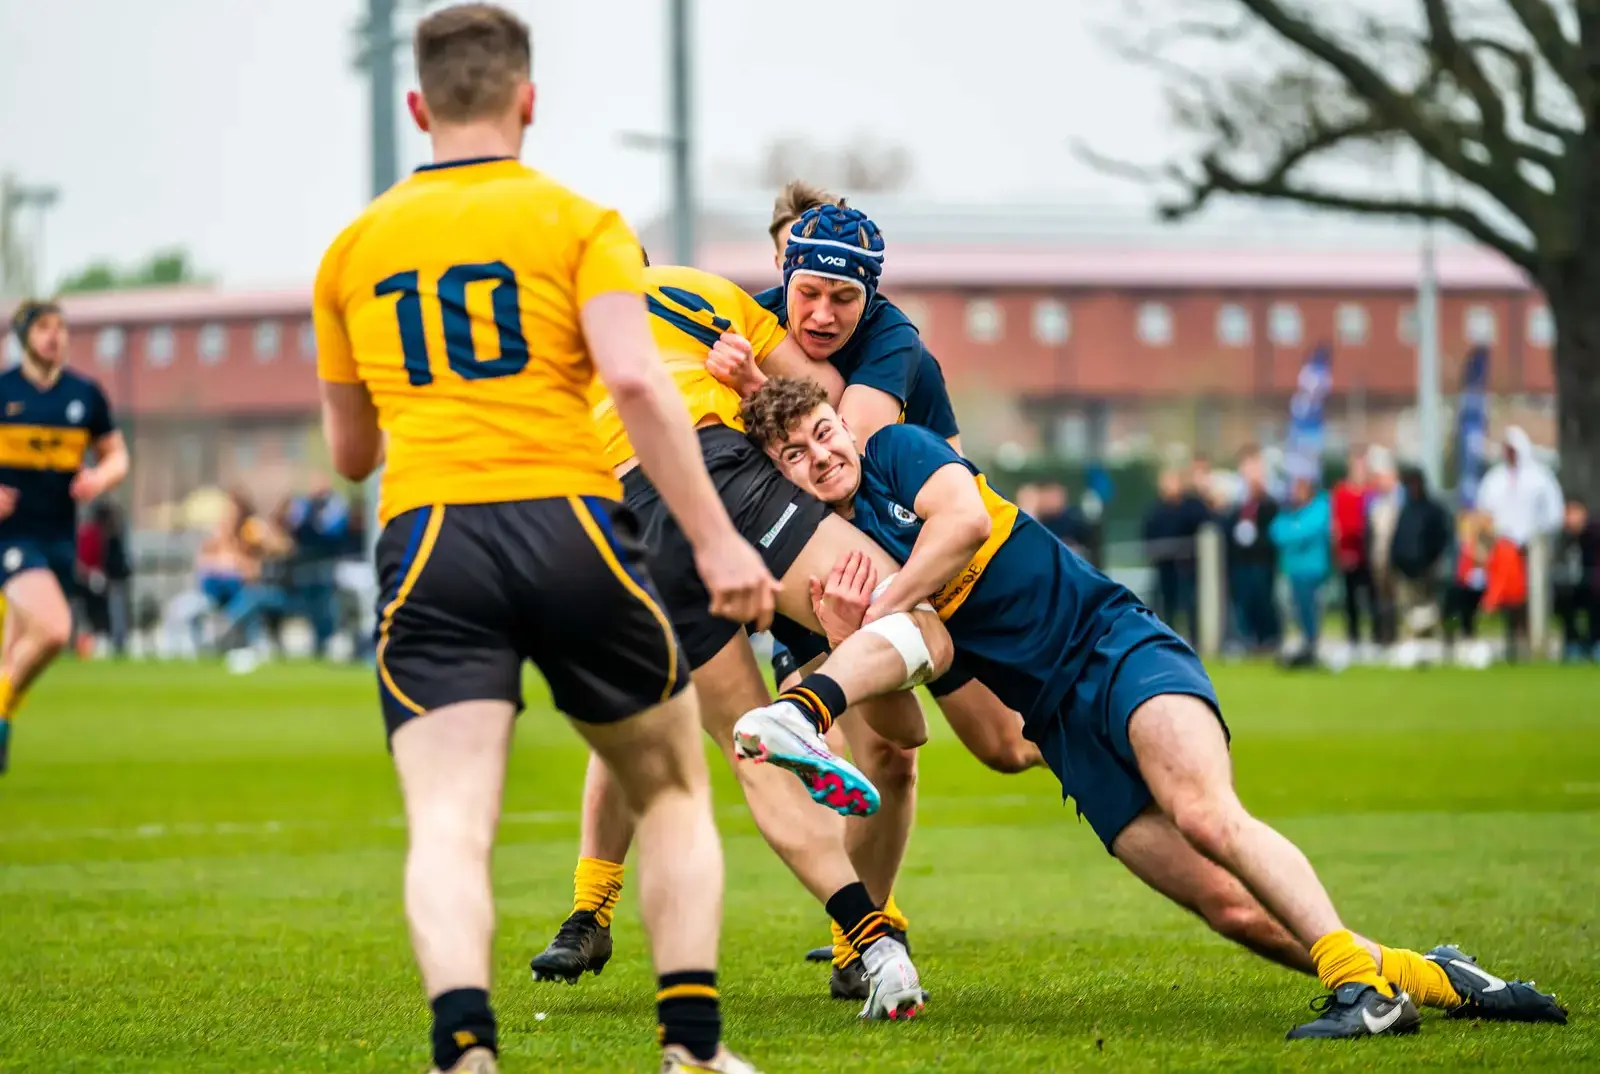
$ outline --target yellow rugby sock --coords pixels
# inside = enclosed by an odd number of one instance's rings
[[[840,925],[835,921],[830,921],[831,932],[833,947],[833,964],[835,968],[844,968],[859,959],[859,953],[849,941]]]
[[[1408,993],[1416,1004],[1450,1011],[1462,1005],[1464,1001],[1451,984],[1444,968],[1413,951],[1380,946],[1382,975],[1397,988]]]
[[[624,864],[585,857],[580,859],[575,871],[573,912],[590,911],[594,913],[597,924],[607,928],[611,924],[614,910],[623,885]]]
[[[1357,943],[1349,930],[1340,930],[1322,936],[1312,947],[1310,952],[1322,984],[1331,991],[1349,983],[1362,983],[1376,988],[1382,995],[1392,997],[1395,993],[1394,988],[1379,972],[1373,956]]]
[[[13,683],[9,674],[0,673],[0,719],[8,719],[13,715],[13,711],[16,706],[17,698]]]
[[[897,904],[892,891],[881,910],[893,927],[900,932],[905,932],[909,930],[909,921]]]

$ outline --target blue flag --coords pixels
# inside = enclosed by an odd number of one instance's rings
[[[1469,509],[1474,503],[1478,486],[1486,467],[1486,445],[1488,429],[1488,380],[1489,354],[1488,347],[1475,347],[1469,355],[1463,371],[1457,410],[1456,446],[1457,450],[1457,491],[1460,507]]]
[[[1299,374],[1296,390],[1290,401],[1290,418],[1285,451],[1285,465],[1291,474],[1319,474],[1326,432],[1325,405],[1332,386],[1330,348],[1323,343],[1317,347],[1307,359]]]

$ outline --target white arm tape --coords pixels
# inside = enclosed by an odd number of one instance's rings
[[[863,627],[861,630],[879,635],[891,644],[903,660],[907,677],[897,689],[906,690],[925,683],[933,677],[932,658],[920,629],[909,613],[897,612],[879,619]],[[891,575],[879,583],[873,593],[873,599],[877,599],[896,575]],[[934,611],[931,604],[924,602],[917,605],[917,610]]]

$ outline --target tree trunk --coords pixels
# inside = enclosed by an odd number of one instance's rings
[[[1554,358],[1560,464],[1559,477],[1565,494],[1583,499],[1593,510],[1600,511],[1600,249],[1577,253],[1569,263],[1543,280],[1556,331]]]

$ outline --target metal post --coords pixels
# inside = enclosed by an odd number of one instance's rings
[[[367,17],[360,29],[361,43],[357,66],[367,75],[369,95],[370,194],[374,199],[392,187],[399,177],[399,156],[397,122],[397,82],[395,70],[395,50],[398,44],[395,23],[397,0],[367,0]],[[375,564],[379,534],[378,511],[381,471],[370,476],[364,485],[365,544],[368,561]]]
[[[1549,534],[1534,535],[1527,548],[1528,635],[1530,660],[1536,662],[1546,658],[1549,642],[1549,623],[1552,607],[1551,571],[1552,563],[1552,540]]]
[[[369,82],[370,162],[371,196],[376,198],[394,184],[398,176],[396,81],[394,64],[395,32],[395,0],[369,0],[364,54]]]
[[[1419,441],[1419,461],[1431,488],[1442,488],[1441,409],[1437,271],[1435,253],[1435,224],[1429,220],[1424,225],[1421,247],[1421,261],[1416,303],[1417,319],[1417,422]],[[1430,203],[1434,200],[1433,165],[1425,156],[1422,165],[1422,201]]]
[[[693,183],[692,96],[690,43],[691,23],[690,0],[671,0],[669,19],[670,59],[669,67],[670,93],[671,211],[673,222],[675,263],[688,266],[694,263],[696,247],[695,224],[695,195]]]

